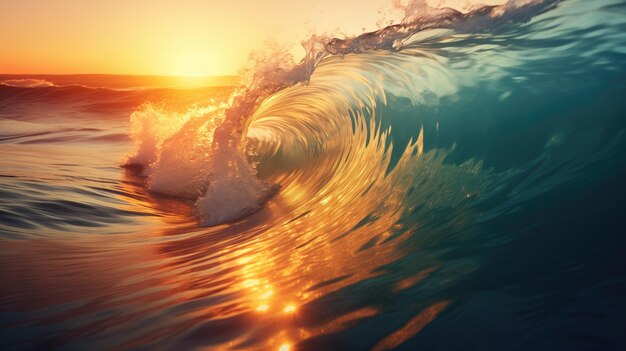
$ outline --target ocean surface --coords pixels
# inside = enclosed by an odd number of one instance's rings
[[[206,80],[131,76],[0,76],[0,349],[7,350],[626,350],[626,2],[618,0],[531,1],[479,8],[467,14],[409,6],[403,22],[352,38],[313,37],[304,43],[308,56],[296,65],[281,52],[270,52],[256,63],[249,78],[219,77]]]

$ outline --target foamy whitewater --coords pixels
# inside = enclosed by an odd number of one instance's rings
[[[421,0],[407,4],[402,22],[346,39],[316,34],[302,43],[307,53],[297,64],[286,52],[269,50],[255,60],[243,82],[188,89],[143,84],[112,88],[105,85],[51,77],[5,77],[0,80],[0,281],[0,345],[7,349],[415,350],[625,350],[623,327],[626,323],[626,244],[623,200],[626,195],[626,2],[619,0],[512,0],[500,6],[478,6],[467,12],[429,7]]]

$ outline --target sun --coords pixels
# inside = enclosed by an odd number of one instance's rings
[[[169,74],[175,76],[184,76],[193,77],[214,75],[219,71],[214,59],[209,53],[201,52],[194,52],[190,50],[189,51],[179,52],[173,57],[169,71]]]

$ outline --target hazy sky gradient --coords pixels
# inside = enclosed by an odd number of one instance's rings
[[[296,57],[302,54],[297,43],[314,33],[357,34],[364,30],[375,30],[381,20],[401,19],[401,12],[393,10],[392,0],[271,0],[265,1],[167,0],[0,0],[0,73],[14,73],[63,74],[88,73],[174,75],[218,75],[235,74],[246,62],[251,51],[262,49],[267,41],[272,39],[281,44],[293,45],[292,51]],[[471,2],[463,0],[445,0],[446,5],[458,6]],[[502,0],[472,1],[502,4]]]

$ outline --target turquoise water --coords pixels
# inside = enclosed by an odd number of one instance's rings
[[[626,171],[626,4],[620,0],[533,2],[530,7],[484,8],[464,17],[454,13],[436,14],[345,41],[335,40],[291,70],[265,70],[244,90],[230,81],[216,81],[206,88],[154,87],[155,78],[141,85],[131,78],[110,86],[77,82],[7,81],[0,88],[0,345],[6,349],[179,349],[340,350],[353,349],[620,350],[626,348],[626,273],[623,205]]]

